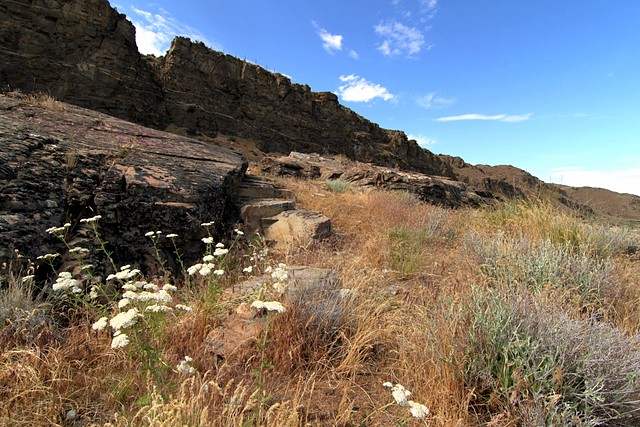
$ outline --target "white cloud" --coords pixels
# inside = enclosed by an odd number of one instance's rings
[[[343,75],[338,78],[345,84],[339,87],[337,92],[343,101],[352,102],[368,102],[376,98],[381,98],[386,101],[394,99],[394,96],[383,86],[368,81],[364,78],[354,75]]]
[[[157,56],[161,56],[165,54],[169,47],[171,42],[175,36],[186,36],[193,40],[203,42],[209,47],[218,50],[223,50],[219,44],[210,41],[202,34],[196,30],[178,21],[164,9],[160,9],[156,12],[150,12],[131,6],[130,9],[133,16],[128,16],[136,28],[136,41],[140,53],[145,54],[153,54]],[[127,12],[127,8],[120,8],[120,10]]]
[[[414,134],[410,134],[406,136],[411,140],[413,139],[417,142],[419,146],[424,147],[432,146],[436,144],[437,144],[437,140],[421,134],[413,135]]]
[[[419,53],[425,45],[425,38],[421,31],[416,28],[407,26],[394,20],[394,21],[379,24],[374,27],[375,32],[384,39],[378,48],[385,56],[413,55]]]
[[[437,96],[435,92],[431,92],[427,94],[416,99],[416,102],[421,106],[428,109],[441,108],[445,108],[450,106],[456,103],[458,101],[454,98],[445,98]]]
[[[323,40],[323,47],[328,53],[332,54],[336,51],[342,50],[342,45],[343,37],[342,35],[332,34],[324,29],[319,29],[318,32],[319,37]]]
[[[353,59],[360,59],[360,57],[358,53],[354,50],[350,50],[349,52],[349,56]]]
[[[616,170],[591,170],[580,167],[563,167],[552,169],[548,175],[551,182],[561,184],[577,187],[588,187],[605,188],[616,192],[640,195],[640,168],[634,167]]]
[[[453,116],[443,117],[435,119],[436,121],[443,122],[457,121],[468,120],[481,120],[498,121],[515,123],[529,120],[534,113],[526,113],[528,114],[516,115],[509,115],[501,114],[495,115],[473,114],[468,114]]]

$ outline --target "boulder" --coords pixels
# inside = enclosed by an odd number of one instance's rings
[[[332,231],[331,222],[326,216],[319,212],[300,210],[288,210],[270,218],[263,219],[264,236],[267,241],[275,241],[277,245],[284,248],[299,247],[306,247],[313,243],[329,237]]]

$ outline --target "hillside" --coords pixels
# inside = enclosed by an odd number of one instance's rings
[[[435,154],[419,146],[401,131],[383,129],[340,104],[335,94],[327,92],[312,92],[308,85],[293,84],[286,76],[272,73],[259,66],[213,50],[181,37],[176,38],[165,57],[140,56],[135,43],[135,29],[125,16],[114,10],[106,0],[71,2],[60,0],[46,0],[40,4],[28,6],[19,2],[7,2],[0,5],[0,43],[4,56],[0,69],[0,88],[47,92],[57,99],[102,112],[147,126],[229,146],[230,139],[243,141],[233,148],[250,158],[256,159],[267,153],[288,154],[292,151],[345,156],[353,160],[451,178],[469,184],[473,190],[495,198],[534,197],[543,196],[563,205],[611,218],[640,219],[639,198],[608,195],[604,204],[582,196],[584,192],[569,192],[558,186],[546,184],[516,167],[471,165],[458,158]]]

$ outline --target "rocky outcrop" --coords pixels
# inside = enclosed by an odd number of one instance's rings
[[[402,132],[385,130],[340,104],[335,93],[312,92],[307,85],[292,84],[286,76],[272,73],[261,67],[207,48],[202,44],[178,36],[164,58],[142,57],[136,49],[134,26],[113,9],[106,0],[44,0],[37,3],[21,1],[1,2],[0,7],[0,48],[4,56],[0,66],[0,86],[27,91],[44,91],[59,99],[159,129],[183,130],[193,136],[209,138],[219,133],[253,139],[262,151],[284,153],[292,151],[341,154],[355,160],[452,177],[451,168],[428,151],[421,148]]]
[[[151,66],[138,52],[135,40],[135,28],[123,15],[116,12],[106,0],[47,0],[43,1],[0,1],[0,50],[2,57],[0,64],[0,87],[28,92],[38,91],[47,93],[58,99],[128,120],[159,128],[166,125],[168,120],[163,104],[163,92]]]
[[[72,245],[86,246],[91,240],[79,220],[97,215],[102,215],[99,225],[102,236],[117,258],[115,262],[153,266],[154,262],[146,232],[159,230],[178,234],[177,243],[189,260],[203,254],[201,222],[216,221],[219,230],[237,220],[236,197],[247,166],[240,156],[227,150],[195,140],[138,126],[106,115],[60,103],[37,106],[23,100],[0,97],[0,257],[6,259],[17,249],[33,260],[44,253],[63,252],[65,248],[57,238],[46,233],[46,229],[71,223],[66,236]],[[168,256],[174,249],[169,239],[163,238],[159,242],[161,251]]]
[[[447,207],[474,206],[490,203],[496,201],[489,195],[480,195],[463,183],[444,177],[434,176],[384,167],[332,157],[292,152],[289,156],[273,157],[266,157],[260,161],[258,166],[261,171],[279,176],[290,176],[304,178],[330,180],[340,180],[359,187],[404,191],[414,194],[422,201]]]

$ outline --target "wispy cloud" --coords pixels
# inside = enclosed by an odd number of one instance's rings
[[[136,28],[136,41],[139,51],[143,54],[153,54],[157,56],[164,55],[168,49],[172,40],[176,36],[185,36],[197,41],[201,41],[211,48],[218,50],[223,50],[220,45],[207,39],[203,34],[189,26],[180,22],[176,19],[168,12],[161,8],[156,11],[146,11],[132,6],[128,8],[119,8],[120,11],[129,12],[129,18]]]
[[[418,5],[417,14],[413,12],[415,5],[414,0],[410,0],[409,3],[412,5],[407,8],[404,5],[405,1],[401,0],[392,0],[391,5],[399,9],[399,13],[406,18],[410,18],[413,16],[417,15],[421,21],[425,21],[430,19],[434,17],[437,11],[438,0],[418,0]]]
[[[456,103],[458,101],[454,98],[447,98],[439,97],[435,92],[431,92],[423,96],[417,97],[416,101],[421,107],[429,109],[445,108],[450,106]]]
[[[419,53],[425,47],[426,41],[424,35],[418,28],[407,26],[397,21],[393,20],[388,22],[379,24],[374,27],[375,33],[382,37],[383,41],[378,46],[378,50],[386,56],[394,56],[405,55],[410,56]]]
[[[422,134],[412,135],[414,134],[408,134],[407,136],[409,140],[415,140],[418,144],[420,146],[425,148],[437,144],[437,140],[433,138],[431,138]]]
[[[324,29],[320,28],[317,32],[323,43],[322,46],[329,54],[333,54],[337,51],[343,50],[342,49],[343,36],[336,34],[332,34]]]
[[[367,81],[365,78],[353,75],[343,75],[338,78],[345,84],[339,86],[337,93],[343,101],[352,102],[368,102],[377,98],[382,98],[385,102],[394,99],[394,95],[389,92],[384,86]]]
[[[528,114],[516,115],[511,115],[501,114],[495,115],[473,114],[467,114],[454,116],[442,117],[435,119],[436,121],[445,122],[471,120],[499,121],[514,123],[526,121],[532,117],[533,113],[526,113]]]
[[[577,187],[588,187],[605,188],[616,192],[640,195],[640,168],[633,167],[615,170],[596,170],[573,166],[550,169],[549,177],[550,181],[554,183],[567,185]]]

